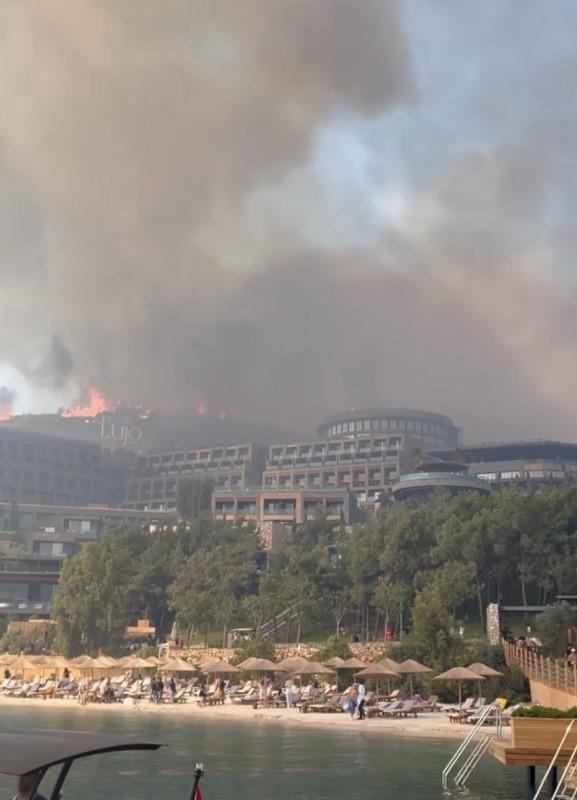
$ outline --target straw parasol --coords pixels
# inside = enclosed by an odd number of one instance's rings
[[[356,678],[367,678],[376,680],[377,686],[377,693],[379,690],[379,682],[384,679],[397,678],[400,676],[396,671],[388,669],[387,667],[379,663],[370,663],[367,667],[356,674]]]
[[[339,669],[344,667],[345,660],[337,656],[323,662],[323,665],[334,668],[338,671]]]
[[[387,657],[386,657],[379,660],[378,663],[384,666],[388,669],[394,672],[398,675],[400,675],[399,667],[399,663]]]
[[[335,670],[325,666],[319,662],[311,662],[294,671],[294,674],[299,676],[312,675],[330,675],[335,674]]]
[[[368,663],[354,657],[353,657],[344,661],[341,667],[343,669],[347,669],[358,670],[365,669],[368,665]]]
[[[477,673],[465,667],[455,667],[434,677],[433,680],[455,681],[458,682],[459,700],[459,709],[462,709],[462,683],[466,681],[482,681],[486,679]]]
[[[481,662],[475,662],[466,668],[470,670],[485,678],[498,677],[503,676],[503,673]],[[481,683],[479,680],[479,697],[481,697]]]
[[[166,672],[196,672],[196,667],[180,658],[175,658],[165,662],[161,662],[161,666],[159,666],[159,671]]]
[[[280,671],[278,664],[264,658],[250,657],[237,666],[241,669],[247,672],[263,673],[268,672],[272,672],[272,673]]]
[[[6,653],[4,653],[0,655],[0,664],[3,665],[8,665],[12,663],[12,661],[14,661],[17,656],[12,654]]]
[[[470,665],[466,668],[486,678],[493,677],[499,677],[503,675],[503,673],[494,669],[491,667],[481,662],[476,662]]]
[[[356,672],[356,677],[360,677],[372,679],[399,677],[398,673],[389,669],[377,662],[370,664],[364,669],[357,673]]]
[[[288,657],[280,661],[277,665],[277,669],[280,671],[293,673],[297,670],[311,663],[308,659],[300,656],[294,656],[292,657]]]
[[[125,669],[131,670],[150,669],[154,667],[149,662],[144,659],[137,656],[129,656],[119,660],[118,665]]]
[[[410,678],[410,693],[413,694],[413,676],[416,674],[429,673],[434,671],[425,665],[413,659],[409,659],[397,665],[397,671],[402,674],[408,674]]]
[[[209,675],[214,674],[226,674],[239,673],[241,670],[237,667],[228,663],[227,661],[217,660],[212,663],[204,668],[202,671]]]
[[[217,663],[221,660],[212,656],[203,656],[197,663],[201,670],[201,671],[205,671],[206,667],[213,663]]]
[[[159,658],[155,656],[150,656],[145,659],[151,666],[158,667],[162,666],[165,662]],[[174,659],[177,660],[183,660],[181,659]]]
[[[14,658],[9,665],[11,671],[28,671],[36,669],[37,665],[35,664],[26,657],[22,656],[19,656]]]

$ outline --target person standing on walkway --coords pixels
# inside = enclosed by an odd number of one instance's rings
[[[365,719],[365,712],[364,708],[366,697],[366,689],[364,684],[361,680],[358,684],[357,694],[358,693],[357,705],[358,719],[363,720]]]

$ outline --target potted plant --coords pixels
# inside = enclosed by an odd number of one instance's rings
[[[535,748],[549,750],[556,750],[567,730],[568,726],[572,719],[577,719],[577,707],[573,707],[567,710],[563,710],[541,706],[521,707],[514,711],[511,719],[512,743],[514,748],[523,749]],[[566,739],[564,749],[571,750],[577,745],[577,722]]]

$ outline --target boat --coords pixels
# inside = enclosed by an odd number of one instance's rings
[[[41,785],[48,771],[53,768],[57,769],[57,774],[49,800],[59,800],[61,791],[72,765],[76,760],[100,754],[139,750],[146,751],[157,750],[163,745],[154,742],[138,740],[126,737],[88,732],[49,730],[36,730],[24,734],[0,733],[0,773],[17,777],[37,773],[36,784],[31,793],[32,798],[41,791]],[[202,764],[197,764],[193,774],[193,781],[190,799],[196,800],[200,797],[199,782],[203,772]]]

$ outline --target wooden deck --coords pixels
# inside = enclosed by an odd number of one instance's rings
[[[495,740],[490,744],[489,753],[501,763],[505,765],[515,766],[536,767],[548,767],[552,760],[556,749],[533,747],[514,748],[510,740]],[[568,758],[571,752],[571,747],[569,749],[562,751],[557,760],[557,766],[566,766]]]

